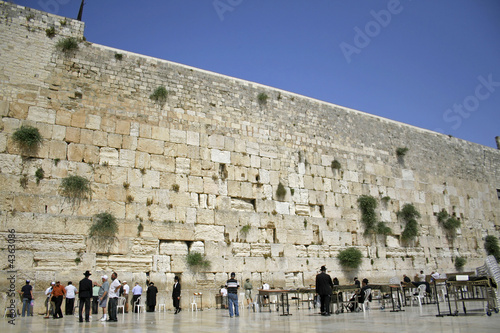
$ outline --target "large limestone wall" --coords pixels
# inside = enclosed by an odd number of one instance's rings
[[[152,280],[166,296],[176,274],[180,275],[187,294],[193,291],[214,292],[226,279],[229,272],[236,271],[240,280],[250,276],[256,287],[264,280],[275,286],[290,287],[314,284],[314,276],[322,264],[344,283],[356,274],[378,282],[420,270],[454,271],[453,259],[459,255],[467,258],[467,270],[484,264],[483,238],[488,234],[499,235],[500,154],[497,150],[261,85],[162,60],[81,41],[78,50],[67,55],[55,49],[57,41],[68,36],[83,38],[84,23],[0,2],[0,219],[2,276],[9,274],[7,243],[9,230],[15,230],[17,285],[25,278],[33,279],[39,292],[52,279],[77,281],[88,268],[95,276],[113,270],[130,282]],[[379,200],[378,217],[393,229],[393,236],[364,236],[357,200],[363,194],[391,198],[386,204]],[[118,240],[108,249],[92,242],[87,235],[94,214],[110,211],[119,221]],[[93,198],[75,204],[64,198],[58,190],[62,179],[69,175],[82,175],[92,182]],[[10,136],[24,123],[39,128],[44,142],[35,156],[25,159]],[[422,215],[418,239],[407,244],[399,240],[404,225],[395,214],[406,203],[413,203]],[[343,270],[336,259],[337,252],[353,245],[366,256],[357,271]],[[441,209],[456,213],[463,221],[455,239],[449,238],[434,216]],[[185,262],[188,251],[201,251],[212,264],[207,271],[193,272]],[[161,85],[170,92],[165,103],[153,102],[148,96]],[[276,191],[281,182],[288,192],[284,198],[277,198]],[[396,156],[397,147],[410,148],[404,159]],[[37,185],[34,173],[43,167],[45,177]],[[45,29],[54,26],[57,34],[53,39],[46,36]],[[340,171],[330,168],[334,158],[342,164]],[[259,92],[270,96],[265,104],[258,101]],[[26,188],[19,186],[24,174],[29,179]],[[204,304],[213,305],[213,297],[205,297]],[[250,225],[247,234],[241,228]]]

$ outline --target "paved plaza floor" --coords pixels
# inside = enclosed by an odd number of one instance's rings
[[[191,333],[200,332],[298,332],[302,333],[309,332],[421,332],[429,333],[446,332],[500,332],[500,314],[494,313],[490,316],[485,315],[483,311],[468,315],[436,317],[437,311],[436,305],[430,305],[406,307],[400,312],[392,312],[387,308],[380,311],[375,302],[367,312],[333,314],[328,317],[320,315],[316,309],[297,309],[294,305],[290,307],[291,316],[282,316],[275,311],[254,312],[248,309],[241,310],[239,317],[230,318],[227,310],[217,309],[208,309],[192,312],[185,309],[175,316],[172,311],[136,314],[132,313],[118,315],[118,322],[100,322],[95,315],[90,323],[79,323],[77,317],[67,316],[61,319],[45,319],[41,316],[27,317],[19,317],[15,319],[15,326],[8,323],[9,318],[3,318],[0,327],[0,332],[118,332],[122,333],[133,332],[187,332]]]

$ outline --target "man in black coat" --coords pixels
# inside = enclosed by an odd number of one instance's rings
[[[79,283],[79,322],[83,322],[82,311],[85,304],[85,321],[88,322],[90,321],[90,307],[92,296],[92,289],[93,285],[89,277],[92,274],[87,270],[84,274],[85,278],[82,279]]]
[[[156,298],[158,291],[153,282],[150,282],[149,286],[146,293],[147,295],[147,299],[146,304],[147,308],[146,311],[149,312],[154,312],[155,310],[156,302]]]
[[[180,304],[181,287],[178,276],[175,276],[174,279],[174,285],[172,293],[173,305],[175,309],[176,309],[174,314],[176,314],[180,312],[181,311]]]
[[[330,316],[330,301],[332,293],[333,284],[330,275],[326,274],[326,267],[322,265],[321,269],[321,273],[316,276],[316,293],[320,296],[321,306],[321,315],[326,316]]]

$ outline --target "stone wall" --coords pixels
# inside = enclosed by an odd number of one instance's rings
[[[92,270],[94,279],[113,270],[129,282],[152,280],[167,297],[176,274],[182,277],[186,307],[193,290],[212,295],[234,270],[240,280],[250,277],[257,288],[264,280],[276,287],[311,286],[321,264],[346,284],[355,274],[381,283],[404,273],[413,276],[418,270],[448,272],[455,270],[453,261],[456,256],[467,257],[467,270],[484,264],[483,238],[488,234],[499,235],[500,154],[497,150],[277,89],[162,60],[81,41],[78,50],[67,53],[56,50],[56,42],[67,37],[83,38],[83,23],[0,1],[0,200],[0,239],[2,276],[9,274],[7,243],[9,230],[15,230],[17,284],[29,277],[39,292],[52,280],[78,281],[86,269]],[[392,228],[392,236],[365,235],[357,200],[362,194],[377,197],[379,219]],[[95,213],[110,212],[119,220],[117,240],[108,248],[91,240],[88,231]],[[92,199],[74,203],[60,194],[60,180],[69,175],[81,175],[92,182]],[[44,138],[42,146],[34,156],[23,157],[11,134],[23,124],[37,127]],[[395,215],[405,203],[412,203],[421,214],[418,238],[410,243],[400,240],[404,223]],[[359,270],[343,270],[335,256],[351,245],[360,249],[365,257]],[[434,215],[442,209],[456,213],[463,223],[455,238],[449,237]],[[186,265],[186,254],[200,251],[211,263],[210,269],[194,270]],[[152,101],[149,96],[161,85],[170,92],[165,102]],[[404,158],[395,155],[398,147],[410,148]],[[37,185],[35,171],[42,167],[45,176]],[[282,199],[276,193],[281,182],[287,193]],[[45,29],[55,26],[56,35],[47,38]],[[215,304],[212,296],[203,298],[207,307]],[[332,160],[340,161],[341,169],[331,168]],[[259,103],[260,92],[270,97]],[[27,187],[20,186],[20,179],[27,179]]]

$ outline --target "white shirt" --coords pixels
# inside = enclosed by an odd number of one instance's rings
[[[126,285],[123,285],[123,293],[124,295],[128,295],[130,290],[130,288],[128,284],[124,284]]]
[[[119,294],[119,286],[121,285],[118,279],[116,279],[110,284],[109,293],[109,298],[115,298],[119,297],[118,292]],[[118,288],[118,290],[114,291]]]
[[[431,274],[431,276],[434,280],[439,279],[440,275],[438,272],[434,272],[436,273]]]
[[[50,294],[52,291],[52,286],[50,287],[48,287],[45,292],[45,295],[48,297],[52,296]]]
[[[270,288],[269,284],[265,283],[264,282],[262,289],[265,290],[269,290]]]
[[[221,288],[220,292],[222,296],[227,296],[227,292],[228,293],[226,288]]]
[[[142,293],[142,287],[139,285],[135,285],[132,290],[133,295],[141,295]]]
[[[66,293],[66,298],[70,298],[69,299],[75,298],[76,292],[77,292],[77,288],[76,287],[72,285],[69,285],[65,287]]]

